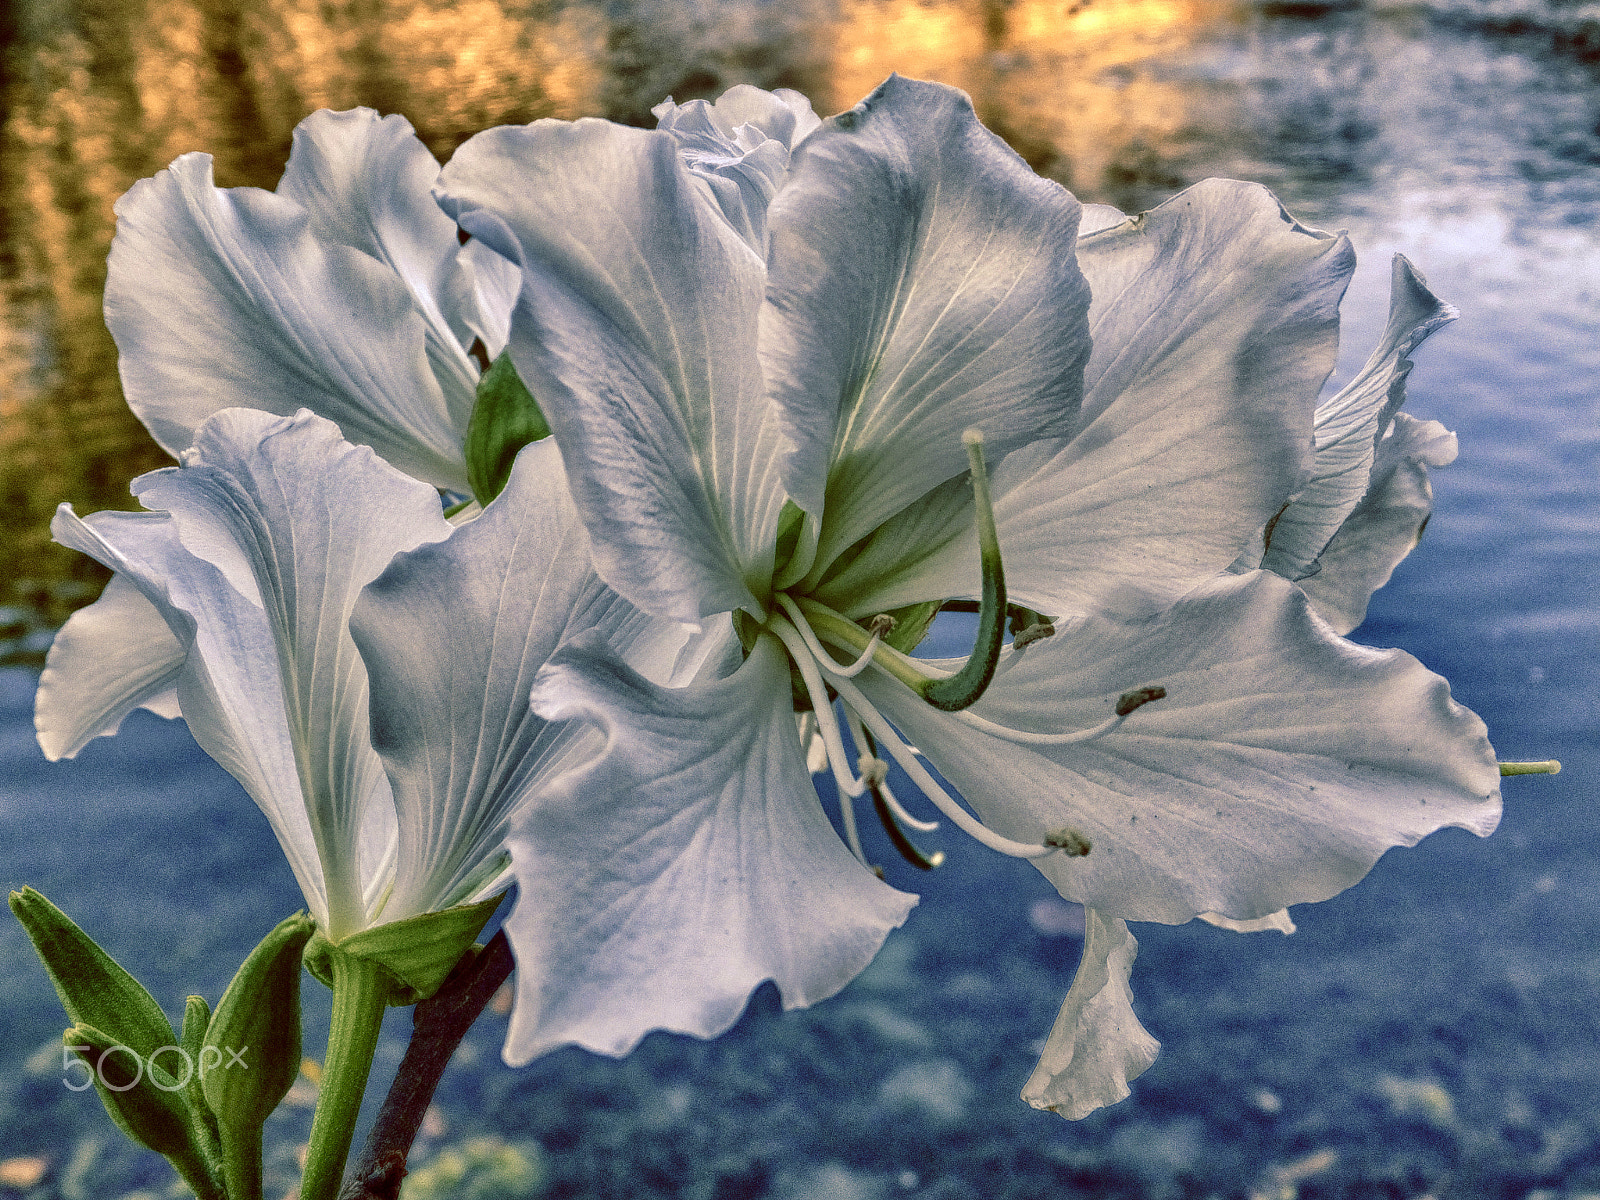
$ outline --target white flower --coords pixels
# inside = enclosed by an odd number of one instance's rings
[[[439,166],[403,118],[358,110],[314,113],[297,127],[290,162],[276,192],[213,186],[210,155],[187,153],[155,177],[136,184],[119,202],[105,298],[106,321],[118,345],[120,377],[130,406],[162,447],[179,456],[208,415],[241,405],[287,415],[304,406],[335,421],[349,441],[372,446],[387,462],[438,487],[467,492],[463,445],[481,367],[500,353],[517,282],[515,268],[478,243],[461,244],[455,226],[430,199]]]
[[[506,886],[504,840],[511,817],[534,796],[543,773],[586,738],[583,730],[550,730],[527,710],[532,676],[571,628],[597,628],[625,647],[656,627],[594,579],[552,445],[529,447],[502,496],[478,521],[451,532],[435,490],[341,439],[333,424],[304,411],[290,418],[234,408],[207,420],[181,466],[141,476],[133,488],[150,512],[76,515],[64,504],[52,528],[57,538],[116,571],[103,599],[69,619],[50,651],[35,712],[40,744],[50,759],[72,756],[93,736],[108,734],[138,705],[185,719],[199,744],[238,779],[268,818],[318,925],[329,940],[490,895]],[[414,717],[438,703],[450,720],[424,733],[430,760],[416,759]],[[453,636],[474,620],[473,636]]]
[[[844,850],[821,817],[791,699],[810,706],[853,831],[852,798],[869,793],[896,827],[882,762],[894,758],[953,822],[1000,851],[1030,857],[1066,897],[1089,906],[1094,936],[1062,1022],[1032,1099],[1078,1114],[1119,1097],[1151,1048],[1127,1003],[1128,919],[1183,922],[1203,913],[1249,922],[1347,888],[1388,848],[1452,824],[1487,834],[1498,820],[1498,772],[1481,723],[1413,658],[1342,641],[1276,573],[1225,571],[1311,478],[1315,397],[1334,360],[1338,302],[1354,260],[1346,241],[1299,227],[1263,188],[1213,180],[1134,220],[1096,208],[1079,240],[1080,206],[984,130],[959,92],[894,77],[865,102],[792,144],[743,132],[742,162],[786,163],[762,219],[758,188],[717,188],[678,139],[589,120],[488,131],[467,143],[441,175],[440,201],[464,228],[523,268],[509,351],[548,415],[601,578],[643,610],[725,639],[690,686],[664,688],[629,668],[594,634],[569,641],[535,681],[534,709],[549,719],[585,718],[605,732],[605,752],[558,778],[511,839],[522,896],[509,924],[530,952],[567,970],[524,976],[507,1056],[517,1062],[567,1041],[621,1054],[654,1026],[712,1035],[732,1023],[752,986],[771,977],[789,1005],[826,997],[862,967],[911,903]],[[982,596],[979,639],[970,660],[938,664],[908,657],[939,604]],[[829,688],[864,754],[847,753]],[[978,813],[965,811],[923,764],[925,757]]]

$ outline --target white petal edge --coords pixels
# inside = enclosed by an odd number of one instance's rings
[[[129,713],[142,707],[168,719],[181,716],[175,685],[186,651],[159,610],[123,574],[113,574],[99,600],[71,615],[52,642],[38,686],[35,705],[35,726],[40,747],[48,760],[71,759],[93,738],[115,734]]]
[[[1422,276],[1403,255],[1396,254],[1392,264],[1390,309],[1385,333],[1364,366],[1343,390],[1318,406],[1314,415],[1315,454],[1310,478],[1292,502],[1274,519],[1261,566],[1296,581],[1315,571],[1317,559],[1374,482],[1376,450],[1405,398],[1405,381],[1413,365],[1408,356],[1431,334],[1458,317],[1457,309],[1433,296]]]

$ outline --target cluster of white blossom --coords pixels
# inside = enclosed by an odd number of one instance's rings
[[[1454,314],[1397,258],[1389,329],[1359,376],[1321,404],[1354,255],[1346,239],[1302,227],[1259,185],[1207,180],[1140,217],[1077,201],[986,131],[957,90],[893,77],[853,110],[821,122],[799,94],[736,87],[717,101],[661,105],[658,130],[551,120],[479,133],[442,170],[402,118],[361,110],[308,117],[277,192],[215,188],[206,155],[188,154],[121,200],[105,305],[130,406],[181,464],[134,481],[144,513],[57,514],[55,536],[116,572],[103,598],[64,626],[40,684],[36,722],[47,755],[70,756],[139,707],[182,718],[267,814],[327,944],[517,888],[505,927],[520,964],[506,1059],[519,1064],[565,1043],[623,1055],[653,1028],[716,1036],[768,979],[791,1007],[828,998],[860,972],[916,903],[863,858],[854,804],[864,797],[909,858],[921,801],[997,852],[1026,857],[1088,915],[1083,960],[1024,1097],[1074,1118],[1120,1099],[1157,1049],[1130,1006],[1131,920],[1284,929],[1286,906],[1324,900],[1359,880],[1385,851],[1451,825],[1487,835],[1499,819],[1498,769],[1482,723],[1413,657],[1345,640],[1430,513],[1428,470],[1454,458],[1454,435],[1399,412],[1411,349]],[[980,613],[973,654],[955,662],[915,656],[934,614],[955,601]],[[836,835],[812,778],[830,774],[843,809]],[[891,793],[891,763],[921,796]]]

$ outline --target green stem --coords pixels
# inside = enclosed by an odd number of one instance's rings
[[[261,1126],[247,1124],[237,1127],[224,1123],[220,1129],[223,1172],[228,1200],[262,1200],[263,1133]]]
[[[858,656],[870,644],[870,635],[859,625],[825,605],[808,597],[798,596],[793,599],[820,640],[854,651]],[[918,668],[913,659],[880,642],[874,653],[873,662],[919,694],[935,680]]]
[[[323,1069],[318,1103],[314,1114],[300,1200],[333,1200],[338,1193],[390,991],[388,973],[375,963],[342,953],[335,946],[329,956],[333,981],[333,1007],[328,1049]]]

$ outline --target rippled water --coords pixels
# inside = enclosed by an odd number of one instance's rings
[[[1405,252],[1463,316],[1418,353],[1408,407],[1461,433],[1461,459],[1436,475],[1437,513],[1422,544],[1375,600],[1358,640],[1407,648],[1454,681],[1456,695],[1484,715],[1502,757],[1562,757],[1561,777],[1508,781],[1503,829],[1485,842],[1452,832],[1385,859],[1367,882],[1331,903],[1297,911],[1300,934],[1243,939],[1212,930],[1143,928],[1135,995],[1164,1053],[1127,1103],[1077,1126],[1026,1110],[1014,1097],[1069,978],[1078,944],[1050,914],[1027,916],[1048,891],[1034,875],[956,844],[909,926],[860,985],[811,1013],[780,1016],[763,1003],[722,1043],[656,1037],[622,1065],[565,1052],[521,1073],[497,1067],[492,1018],[472,1042],[480,1061],[446,1082],[450,1131],[483,1129],[544,1144],[556,1195],[720,1196],[1207,1195],[1571,1196],[1600,1189],[1600,883],[1595,806],[1600,560],[1600,34],[1596,5],[1523,0],[1439,0],[1427,6],[1203,1],[613,5],[380,4],[146,7],[126,19],[36,3],[16,34],[3,177],[6,374],[0,381],[5,580],[15,599],[76,603],[73,568],[40,547],[39,524],[60,497],[98,508],[157,458],[118,412],[109,349],[94,321],[111,198],[182,149],[212,148],[228,181],[272,184],[294,122],[312,104],[370,102],[407,112],[439,154],[490,121],[595,112],[639,120],[659,97],[711,93],[740,80],[805,88],[825,111],[851,104],[891,69],[959,84],[1030,161],[1086,198],[1140,209],[1209,174],[1267,181],[1305,222],[1349,229],[1361,259],[1347,302],[1341,374],[1359,364],[1382,325],[1390,254]],[[27,737],[28,674],[10,674],[0,717],[0,840],[7,886],[30,882],[103,923],[109,939],[174,999],[186,988],[221,986],[205,954],[239,955],[295,894],[254,810],[173,728],[148,719],[69,766],[46,767]],[[55,1004],[14,929],[0,928],[9,1029],[0,1068],[26,1084],[0,1091],[0,1145],[67,1158],[98,1132],[108,1193],[162,1185],[165,1177],[114,1149],[103,1115],[23,1064],[59,1027]],[[291,1150],[301,1116],[285,1112],[276,1135]]]

